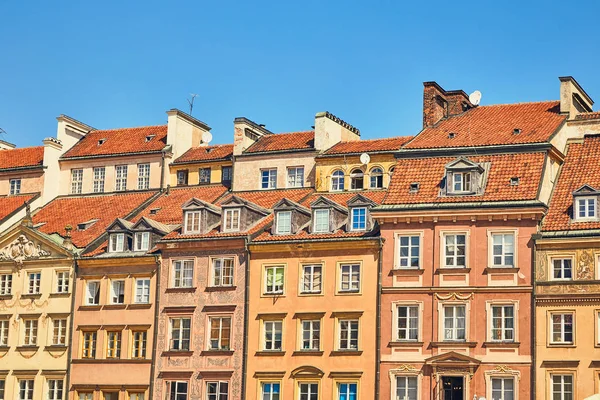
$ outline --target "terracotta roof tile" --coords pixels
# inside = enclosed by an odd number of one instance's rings
[[[243,199],[253,203],[263,208],[270,209],[279,201],[284,198],[297,202],[301,202],[303,199],[314,191],[312,188],[300,188],[296,189],[289,189],[267,190],[256,191],[234,192],[230,195],[235,195]],[[226,201],[231,196],[227,196],[217,203],[219,205]]]
[[[559,114],[559,101],[554,101],[544,102],[481,106],[471,109],[464,113],[441,121],[434,127],[426,128],[405,145],[404,148],[411,149],[442,147],[466,147],[511,144],[539,143],[548,141],[565,120],[567,116]],[[515,134],[514,129],[520,129],[520,133]],[[449,133],[454,133],[454,137],[450,138]]]
[[[87,134],[61,157],[62,159],[77,157],[106,156],[110,155],[129,154],[152,152],[160,152],[166,145],[167,125],[162,125],[158,126],[152,126],[91,131]],[[105,140],[101,145],[102,140]]]
[[[382,204],[452,203],[535,200],[541,179],[545,154],[545,152],[530,153],[500,154],[468,157],[469,160],[480,163],[485,161],[490,163],[486,187],[483,195],[473,196],[451,196],[439,197],[440,184],[445,175],[445,165],[457,157],[429,157],[412,159],[408,158],[398,159],[387,194]],[[419,190],[415,193],[410,193],[410,185],[414,182],[419,183]],[[520,179],[518,185],[511,185],[510,180],[513,176]]]
[[[301,203],[306,207],[310,208],[310,204],[322,196],[331,200],[344,207],[347,207],[349,201],[358,194],[359,194],[371,200],[377,204],[381,204],[387,192],[384,190],[366,190],[364,191],[351,191],[335,193],[325,192],[316,192],[314,193],[304,201]]]
[[[298,132],[274,134],[262,136],[261,138],[244,151],[245,154],[293,150],[312,149],[314,148],[314,131],[304,131],[302,132]]]
[[[41,167],[43,164],[43,157],[44,149],[41,145],[36,147],[14,148],[15,149],[0,150],[0,170],[7,169],[11,169],[29,167]]]
[[[47,234],[56,233],[64,237],[66,224],[73,226],[72,239],[74,246],[81,248],[86,246],[105,232],[106,228],[117,218],[125,218],[158,192],[154,191],[146,191],[117,194],[90,196],[80,196],[58,197],[39,210],[33,217],[34,224],[44,223],[38,229]],[[85,230],[77,230],[78,224],[94,220],[98,220]]]
[[[598,163],[600,156],[600,136],[586,136],[583,143],[573,143],[569,144],[567,153],[550,202],[548,212],[543,221],[542,226],[543,231],[581,230],[592,229],[600,229],[600,222],[571,222],[573,211],[573,192],[585,184],[589,185],[596,189],[600,189],[600,169]]]
[[[600,119],[600,112],[598,111],[594,112],[586,112],[576,115],[575,119],[578,120],[591,120]]]
[[[227,144],[225,145],[202,146],[191,148],[173,162],[173,164],[184,164],[198,162],[210,161],[227,159],[231,159],[233,152],[233,144]]]
[[[24,203],[27,201],[28,202],[40,195],[37,192],[32,194],[26,194],[10,196],[0,196],[0,221],[2,221],[14,212],[24,207]]]
[[[338,143],[323,153],[327,155],[356,153],[393,151],[398,150],[407,142],[413,138],[412,136],[406,136],[404,137],[398,137],[367,140],[362,140],[343,142]]]

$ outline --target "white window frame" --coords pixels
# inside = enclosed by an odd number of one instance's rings
[[[119,359],[121,356],[122,334],[122,331],[116,330],[107,330],[105,334],[106,334],[106,359]]]
[[[383,189],[384,187],[384,175],[383,168],[377,166],[372,168],[371,169],[369,173],[369,188],[372,189]],[[381,181],[381,185],[378,185],[377,179]]]
[[[265,351],[275,351],[273,352],[283,351],[284,338],[283,331],[284,331],[283,320],[263,320],[262,323],[263,332],[262,337],[262,350]],[[280,335],[279,343],[279,347],[277,347],[277,335],[278,331]],[[271,335],[271,340],[267,339],[267,335],[270,333]],[[269,342],[271,344],[269,347]],[[277,329],[279,326],[279,330]]]
[[[298,389],[299,399],[304,398],[308,399],[312,399],[312,397],[315,393],[315,385],[316,389],[317,398],[320,399],[320,385],[319,381],[298,381]],[[305,393],[306,397],[302,397]]]
[[[367,230],[368,220],[367,215],[368,217],[368,212],[367,207],[352,207],[350,213],[350,222],[351,230],[354,231],[365,231]],[[355,225],[354,216],[355,218],[355,212],[357,212],[360,211],[364,212],[364,226],[360,227]]]
[[[127,189],[127,180],[128,166],[129,165],[126,164],[122,165],[116,165],[115,168],[115,191],[126,191]]]
[[[518,309],[515,303],[491,303],[488,308],[489,312],[489,340],[492,342],[511,343],[516,341],[517,331],[517,325],[518,317],[517,313]],[[494,321],[497,319],[494,315],[494,310],[499,308],[501,312],[499,319],[501,324],[499,328],[494,327]],[[507,318],[506,311],[509,306],[512,310],[512,316]],[[500,330],[500,338],[494,338],[494,330]],[[507,322],[509,318],[512,319],[512,328],[507,327]],[[508,338],[507,332],[512,332],[512,338]]]
[[[518,248],[517,244],[518,238],[518,230],[488,230],[488,265],[493,268],[518,268]],[[507,263],[507,257],[510,257],[511,253],[506,250],[509,245],[505,239],[510,236],[512,236],[512,264]],[[497,237],[501,237],[501,254],[497,255],[494,254],[495,238]],[[496,257],[500,257],[500,263],[496,263]]]
[[[422,246],[423,240],[423,232],[397,232],[394,234],[395,256],[394,254],[395,262],[394,269],[415,269],[417,270],[422,268],[423,252]],[[418,265],[416,266],[412,266],[412,261],[415,257],[412,253],[413,248],[417,247],[418,246],[418,259],[417,257]],[[401,253],[402,247],[407,247],[408,251],[408,256],[402,256]],[[402,238],[408,238],[408,242],[407,246],[402,246],[401,243]],[[413,238],[418,238],[418,244],[416,245],[413,244]],[[406,266],[401,265],[405,259],[406,261]]]
[[[417,303],[393,303],[394,330],[393,335],[395,341],[406,342],[418,342],[421,337],[421,305]],[[406,327],[400,328],[400,309],[406,309],[406,317],[402,317],[406,323]],[[416,338],[410,338],[411,331],[416,331]],[[411,315],[411,310],[416,310],[416,316]],[[400,331],[404,331],[405,337],[401,338]],[[415,326],[412,326],[413,321]]]
[[[19,178],[15,178],[17,179],[10,179],[10,195],[17,195],[21,193],[21,179]]]
[[[23,333],[22,342],[23,346],[37,346],[38,342],[39,328],[39,324],[38,319],[34,318],[23,318]]]
[[[559,395],[560,393],[561,400],[565,400],[565,386],[570,384],[571,388],[571,399],[576,399],[575,395],[577,382],[574,374],[570,373],[550,373],[550,391],[552,398],[554,398],[555,392],[555,381],[554,383],[555,378],[560,378],[560,383],[559,381],[560,388]],[[565,377],[570,377],[571,382],[569,383],[565,382]]]
[[[230,384],[229,381],[215,381],[211,380],[206,382],[206,400],[229,400],[229,388]],[[215,390],[216,388],[216,393],[209,393],[210,387],[216,385]],[[223,391],[223,387],[225,387],[225,392]]]
[[[472,191],[473,177],[471,172],[452,172],[452,178],[451,193],[471,193]],[[461,179],[457,179],[458,176]],[[457,189],[457,185],[460,187]]]
[[[349,176],[350,178],[350,190],[355,191],[365,190],[364,189],[364,185],[365,175],[363,171],[359,168],[356,168],[352,169]],[[358,184],[358,179],[362,180],[362,186],[357,188]]]
[[[360,293],[361,290],[362,266],[360,263],[352,262],[346,262],[338,264],[339,274],[339,282],[338,293]],[[347,283],[348,287],[344,289],[344,280],[347,275]],[[356,279],[356,270],[358,270],[358,279]],[[343,270],[348,269],[348,272]]]
[[[0,347],[7,347],[8,345],[8,341],[10,333],[9,329],[10,329],[9,319],[5,318],[6,319],[0,319]]]
[[[337,330],[338,334],[337,341],[337,349],[343,351],[358,351],[360,346],[360,320],[357,318],[339,318],[337,321]],[[356,339],[352,338],[352,333],[356,331]],[[347,342],[345,346],[343,344],[344,339]],[[356,346],[351,345],[355,340]],[[346,334],[346,338],[343,338],[345,332]],[[356,327],[352,326],[356,323]]]
[[[512,399],[518,399],[517,383],[517,379],[513,376],[491,376],[489,380],[490,389],[489,390],[490,395],[490,399],[505,400],[506,391],[505,387],[506,381],[512,381]],[[494,389],[494,381],[498,379],[501,383],[501,389],[500,387],[501,397],[494,397],[493,394],[498,389]]]
[[[331,179],[331,191],[344,191],[345,189],[345,176],[343,171],[341,170],[337,170],[332,172]]]
[[[232,315],[210,315],[208,318],[208,325],[207,332],[208,330],[207,346],[207,350],[214,351],[230,351],[232,347],[232,342],[233,320]],[[218,334],[217,345],[213,347],[212,328],[213,321],[218,321]],[[224,321],[229,320],[229,334],[225,336],[224,327]],[[224,338],[227,338],[228,345],[226,347],[223,343]]]
[[[171,317],[169,320],[169,350],[174,351],[190,351],[192,342],[192,320],[191,316],[179,316],[177,317]],[[190,332],[187,339],[184,338],[184,333],[186,330]],[[184,327],[184,321],[189,321],[189,327],[187,328]],[[179,321],[179,327],[175,328],[174,323],[175,321]],[[174,332],[178,333],[178,338],[176,339],[174,337]],[[179,341],[178,346],[175,346],[175,340]],[[187,340],[187,349],[184,345],[185,340]]]
[[[211,259],[211,287],[231,287],[234,285],[235,265],[235,261],[234,257],[216,257]],[[230,268],[225,267],[226,262],[230,264]],[[226,275],[225,273],[229,268],[230,272]]]
[[[468,268],[469,246],[469,231],[441,231],[441,244],[442,248],[440,251],[441,261],[440,265],[444,268]],[[458,247],[459,249],[458,240],[459,236],[464,236],[464,256],[459,255]],[[448,254],[448,250],[449,246],[448,241],[449,237],[454,237],[454,248],[452,254]],[[458,261],[460,257],[464,257],[464,265],[458,265]],[[455,265],[447,265],[448,258],[452,259]]]
[[[240,226],[241,208],[226,208],[224,211],[224,232],[236,232],[240,231]]]
[[[148,251],[150,247],[150,232],[145,231],[147,232],[135,232],[134,235],[134,251]]]
[[[105,167],[94,167],[93,170],[93,192],[96,193],[103,193],[105,188]]]
[[[468,322],[469,318],[469,308],[467,304],[461,303],[444,303],[440,305],[442,310],[441,319],[441,341],[448,342],[466,342],[468,339],[468,332],[469,326]],[[458,327],[460,318],[457,315],[457,311],[460,307],[464,308],[464,331],[464,338],[458,338],[461,328]],[[452,327],[446,327],[446,309],[452,309]],[[446,338],[446,333],[449,329],[452,334],[452,338]]]
[[[277,212],[276,221],[276,233],[279,234],[291,234],[292,216],[292,211],[279,211]],[[282,218],[284,215],[285,217],[284,222],[288,217],[289,219],[289,229],[284,229],[287,228],[285,225],[282,228],[282,222],[281,224]]]
[[[322,293],[323,287],[323,264],[318,263],[314,264],[301,264],[301,271],[300,288],[299,292],[302,294],[318,294]],[[319,289],[314,289],[315,285],[315,281],[317,276],[315,272],[316,267],[319,269]],[[307,283],[310,289],[306,289]],[[307,275],[306,271],[308,271],[308,282],[307,279]]]
[[[598,214],[597,207],[597,196],[588,196],[584,197],[576,196],[575,206],[576,210],[575,215],[575,220],[593,220],[597,219]],[[584,216],[580,215],[583,210]],[[591,203],[594,206],[590,207]],[[592,212],[590,214],[590,208]]]
[[[302,351],[319,351],[321,347],[321,343],[322,323],[321,319],[301,319],[299,322],[299,331],[298,329],[300,335],[299,340],[299,349]],[[305,333],[308,333],[308,339],[305,338]],[[305,345],[308,341],[308,347],[305,347]],[[316,332],[317,337],[315,339],[314,336]]]
[[[115,252],[121,252],[125,251],[125,234],[123,233],[111,233],[109,236],[109,244],[108,251],[112,253]]]
[[[84,294],[85,296],[85,305],[96,306],[100,304],[100,281],[98,280],[89,280],[91,281],[86,281],[86,289]],[[91,295],[91,291],[90,290],[93,285],[95,287],[95,291],[94,296],[93,298],[89,295]],[[90,299],[93,299],[97,298],[97,302],[93,300],[91,302]]]
[[[552,345],[564,345],[571,346],[575,344],[576,335],[576,316],[574,311],[568,310],[560,311],[553,311],[549,312],[549,343]],[[560,331],[557,332],[560,336],[559,340],[555,340],[554,337],[555,332],[554,327],[554,316],[560,316]],[[567,324],[565,320],[565,316],[571,316],[571,341],[566,340],[567,330],[566,328]]]
[[[201,230],[201,216],[202,210],[193,210],[191,211],[186,211],[184,214],[184,220],[185,224],[184,231],[186,234],[195,233],[199,233]],[[193,219],[190,221],[190,217]]]
[[[572,257],[553,257],[550,261],[551,269],[550,280],[555,281],[569,281],[573,280],[573,271],[574,273],[573,267],[574,261]],[[559,269],[561,277],[555,277],[555,262],[557,261],[561,264]],[[568,261],[570,265],[568,269],[570,272],[571,277],[565,277],[567,269],[564,261]]]
[[[47,396],[47,400],[63,400],[64,392],[64,379],[48,379],[47,381],[48,391]]]
[[[182,170],[177,170],[176,174],[177,186],[184,186],[188,184],[189,175],[189,171],[186,169],[180,169]]]
[[[194,288],[195,263],[193,259],[179,259],[177,260],[173,260],[172,267],[171,288]],[[189,273],[191,270],[191,276]]]
[[[12,293],[12,285],[13,277],[11,273],[6,273],[8,274],[1,274],[0,277],[0,296],[9,295],[13,294]]]
[[[324,209],[315,209],[313,212],[313,233],[330,233],[330,209],[326,208]],[[322,220],[320,220],[324,217],[326,217],[326,228]]]
[[[81,194],[82,192],[83,180],[83,169],[71,169],[71,194]]]
[[[282,295],[285,291],[285,281],[286,269],[284,265],[268,265],[264,267],[264,278],[263,295]],[[281,289],[278,289],[278,285],[277,285],[275,280],[277,276],[277,272],[280,268],[283,272],[281,285]],[[272,270],[272,275],[271,284],[270,286],[268,282]]]
[[[281,381],[261,381],[260,384],[261,389],[260,396],[260,400],[282,400],[281,393]],[[270,385],[269,388],[270,389],[267,393],[265,390],[265,385]],[[275,391],[274,385],[277,385],[277,391]],[[265,396],[268,395],[268,397]]]
[[[125,279],[111,279],[110,284],[111,304],[116,305],[121,305],[125,304]],[[119,301],[119,297],[123,296],[122,297],[122,301]]]
[[[135,304],[150,304],[150,291],[151,279],[146,277],[147,278],[135,278]]]
[[[56,293],[60,293],[62,294],[69,293],[70,287],[70,271],[56,271]]]
[[[184,400],[188,400],[189,382],[187,381],[169,381],[168,384],[167,393],[168,399],[171,399],[171,394],[174,393],[174,398],[175,400],[179,400],[181,396],[185,394]],[[182,385],[185,385],[185,392],[179,390],[182,390]],[[175,389],[173,391],[173,385]]]
[[[27,274],[27,294],[40,294],[41,292],[41,271],[29,271]]]
[[[33,400],[35,391],[35,383],[34,379],[30,378],[26,378],[22,379],[18,379],[18,400]]]
[[[277,168],[265,168],[260,170],[260,189],[265,190],[277,189]]]
[[[412,400],[408,395],[410,389],[415,387],[417,396],[414,400],[419,400],[420,398],[419,377],[416,375],[395,375],[393,381],[394,386],[393,388],[392,399],[408,400]],[[404,396],[399,398],[398,392],[400,388],[398,384],[400,379],[404,380],[405,383],[404,388]],[[415,386],[409,386],[414,382]]]
[[[304,166],[298,166],[294,167],[287,167],[287,188],[300,188],[304,187]]]
[[[52,318],[52,338],[51,343],[55,346],[67,346],[68,322],[67,318]]]
[[[200,168],[198,172],[199,182],[199,184],[206,185],[210,184],[211,182],[211,175],[212,171],[210,167],[208,168]]]
[[[145,190],[149,189],[150,185],[150,164],[148,163],[140,163],[142,164],[138,164],[138,190]]]

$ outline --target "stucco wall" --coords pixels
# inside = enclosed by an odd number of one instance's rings
[[[0,195],[10,195],[10,179],[21,179],[21,186],[20,193],[40,193],[43,191],[44,179],[44,172],[41,170],[33,172],[20,172],[2,173],[0,176]]]
[[[249,156],[238,157],[235,161],[233,189],[235,191],[257,190],[261,190],[261,169],[273,168],[277,168],[277,188],[287,188],[287,168],[304,166],[304,187],[313,187],[315,180],[315,152],[297,152],[292,153]]]
[[[180,165],[170,165],[170,174],[169,181],[171,186],[177,186],[177,172],[181,170],[188,170],[188,185],[195,185],[199,184],[199,170],[205,168],[211,168],[211,184],[221,183],[222,179],[222,167],[227,166],[232,166],[231,160],[227,162],[203,163]]]
[[[316,191],[331,191],[331,178],[333,173],[337,170],[342,170],[345,176],[344,183],[345,190],[350,190],[351,186],[350,173],[357,168],[363,171],[364,175],[364,189],[369,189],[370,179],[369,173],[373,168],[378,167],[383,170],[383,187],[387,188],[391,179],[391,174],[390,169],[397,163],[393,154],[373,154],[370,161],[366,166],[360,162],[360,156],[355,155],[326,158],[318,158],[316,162]]]

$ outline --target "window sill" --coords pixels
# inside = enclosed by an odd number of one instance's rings
[[[37,299],[41,298],[42,294],[41,293],[37,293],[35,294],[22,294],[21,293],[20,298],[27,299]]]
[[[435,273],[436,275],[451,274],[455,274],[459,273],[468,274],[471,270],[471,268],[467,268],[459,267],[460,268],[452,267],[444,267],[436,269]]]
[[[89,358],[83,359],[75,359],[71,360],[71,363],[76,364],[149,364],[153,361],[150,359],[131,359],[111,358],[107,359]]]
[[[307,291],[308,292],[299,292],[298,295],[301,296],[307,297],[308,296],[322,296],[325,294],[321,291],[316,292],[318,291],[311,292]]]
[[[519,272],[520,268],[514,267],[487,267],[483,270],[485,274],[498,273],[515,273]]]
[[[0,295],[0,300],[8,300],[12,298],[14,296],[11,294],[7,294],[5,295]]]
[[[203,356],[231,356],[235,353],[234,352],[233,350],[203,350],[205,351],[201,351],[200,355]]]
[[[410,276],[421,275],[424,273],[424,269],[420,268],[394,268],[389,272],[389,276]]]
[[[178,288],[170,287],[172,288],[167,288],[165,291],[165,293],[193,293],[195,292],[197,288],[196,287],[186,288]]]
[[[46,351],[59,351],[63,350],[64,351],[68,349],[68,346],[64,345],[47,345],[49,346],[45,346],[44,349]]]
[[[457,341],[443,341],[439,342],[431,342],[431,347],[437,348],[438,347],[465,347],[474,348],[477,346],[477,342]]]
[[[323,351],[317,350],[297,350],[292,353],[292,356],[321,356],[323,355]]]
[[[280,357],[285,355],[285,351],[273,350],[274,351],[266,350],[261,350],[263,351],[259,351],[255,352],[255,356],[269,356]]]
[[[282,297],[284,296],[284,292],[279,292],[281,293],[263,293],[262,296],[265,297]]]
[[[235,291],[237,288],[237,286],[208,286],[205,288],[205,292],[216,292],[231,291]]]
[[[574,348],[577,346],[573,343],[550,343],[549,342],[548,347],[555,348]]]
[[[62,292],[58,293],[59,292],[55,293],[50,293],[49,296],[51,298],[65,298],[70,296],[72,294],[69,292]]]
[[[0,351],[8,351],[10,348],[11,347],[7,345],[3,345],[1,346],[0,347]]]
[[[331,351],[329,355],[332,356],[358,356],[362,355],[363,352],[360,350],[334,350],[336,351]]]
[[[337,290],[336,295],[346,296],[357,295],[361,295],[361,292],[358,290],[354,290],[352,291],[338,291]]]
[[[100,305],[81,305],[80,307],[79,305],[78,311],[97,311],[101,310],[102,306]]]
[[[135,303],[127,305],[127,309],[148,309],[152,307],[152,303]]]
[[[162,351],[161,356],[166,357],[174,357],[172,356],[181,357],[187,357],[192,356],[194,352],[193,351],[183,350],[170,350],[166,351]]]
[[[105,305],[101,308],[108,310],[113,310],[124,309],[127,307],[126,304],[107,304],[109,305]]]
[[[16,349],[18,351],[36,351],[40,348],[39,347],[38,345],[20,345],[22,346],[17,346]]]
[[[519,348],[520,344],[520,342],[510,342],[492,341],[490,342],[485,342],[483,343],[483,347],[490,348]]]
[[[392,348],[407,347],[422,347],[424,343],[425,342],[415,341],[402,341],[398,340],[400,341],[393,341],[388,343],[388,347]]]

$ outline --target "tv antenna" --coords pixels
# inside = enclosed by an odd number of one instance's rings
[[[4,129],[0,128],[0,134],[7,134],[7,133]]]
[[[192,100],[188,99],[187,100],[189,104],[189,115],[192,115],[194,103],[195,98],[199,95],[197,94],[191,93],[190,95]]]
[[[469,100],[474,106],[478,106],[479,105],[481,100],[482,94],[480,91],[476,90],[469,95]]]

